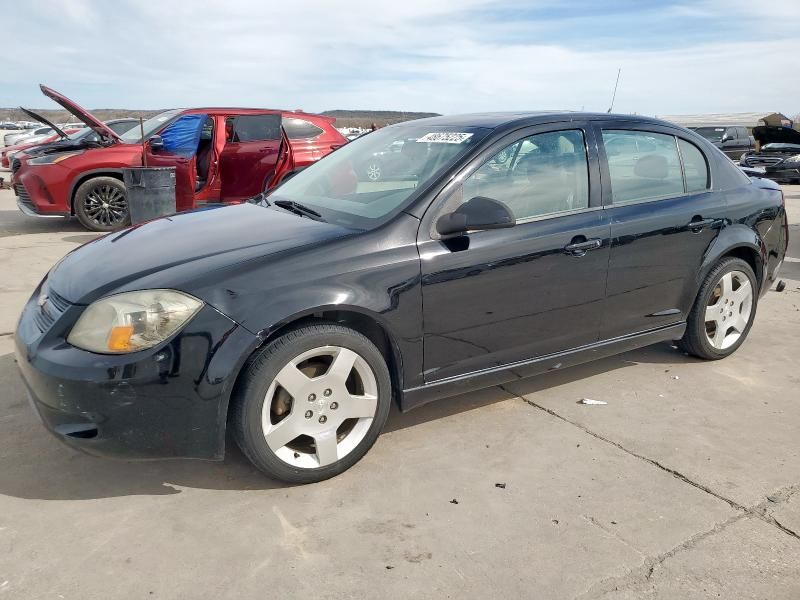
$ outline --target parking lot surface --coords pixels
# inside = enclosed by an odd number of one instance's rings
[[[732,357],[713,363],[690,359],[666,343],[528,380],[451,399],[390,417],[386,432],[362,461],[335,480],[293,488],[264,479],[230,444],[225,462],[174,461],[130,463],[96,459],[69,449],[47,434],[29,407],[13,359],[13,330],[22,305],[45,272],[66,252],[95,236],[66,221],[30,219],[18,213],[10,190],[0,193],[0,599],[219,598],[601,598],[605,599],[746,598],[798,599],[800,590],[800,186],[786,186],[791,243],[781,274],[787,289],[766,295],[747,343]],[[577,404],[582,397],[605,401],[605,405]]]

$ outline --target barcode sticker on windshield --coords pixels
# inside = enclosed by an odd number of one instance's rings
[[[472,133],[454,132],[431,132],[416,140],[417,142],[424,143],[437,143],[458,144],[463,143],[470,139],[473,135]]]

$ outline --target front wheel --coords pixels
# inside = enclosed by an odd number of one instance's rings
[[[308,483],[324,480],[345,471],[363,457],[377,439],[389,414],[392,390],[388,369],[381,353],[366,337],[346,327],[325,323],[293,330],[268,344],[252,358],[233,399],[232,426],[236,442],[253,464],[269,476],[290,483]]]
[[[708,360],[721,359],[733,353],[746,339],[755,317],[757,301],[757,282],[752,269],[748,263],[738,258],[728,258],[719,263],[706,277],[687,321],[687,329],[679,344],[680,348],[691,355]]]
[[[74,211],[77,218],[84,227],[92,231],[101,231],[105,232],[117,230],[130,224],[130,218],[126,192],[123,182],[112,177],[95,177],[81,184],[76,191],[74,202]]]

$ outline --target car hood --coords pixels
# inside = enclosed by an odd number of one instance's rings
[[[762,145],[770,143],[781,143],[800,144],[800,132],[789,127],[767,126],[758,126],[753,128],[752,133],[755,139]]]
[[[52,134],[41,134],[36,136],[31,136],[12,145],[2,148],[2,153],[15,152],[43,144],[49,139],[55,136]]]
[[[26,155],[30,157],[35,157],[64,151],[82,149],[87,147],[100,146],[96,143],[88,143],[84,140],[75,140],[67,138],[65,139],[42,144],[43,143],[20,145],[22,150],[24,150]]]
[[[220,207],[212,207],[161,218],[95,239],[68,254],[53,269],[48,278],[48,286],[71,303],[87,304],[105,295],[128,290],[156,288],[175,288],[191,292],[195,280],[213,278],[216,285],[224,286],[222,270],[251,260],[268,260],[276,254],[290,252],[353,234],[354,230],[298,216],[279,209],[247,204]]]
[[[107,137],[114,140],[120,140],[119,136],[111,129],[85,109],[81,107],[71,100],[58,92],[46,86],[40,84],[40,88],[43,94],[60,105],[77,118],[100,135]]]
[[[32,118],[36,121],[40,122],[50,127],[63,139],[67,137],[67,134],[53,123],[40,115],[29,109],[20,106],[19,109]]]

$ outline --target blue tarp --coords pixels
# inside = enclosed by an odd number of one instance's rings
[[[203,126],[208,116],[201,113],[183,116],[166,128],[161,134],[164,144],[164,149],[169,152],[188,158],[194,155],[197,150]]]

